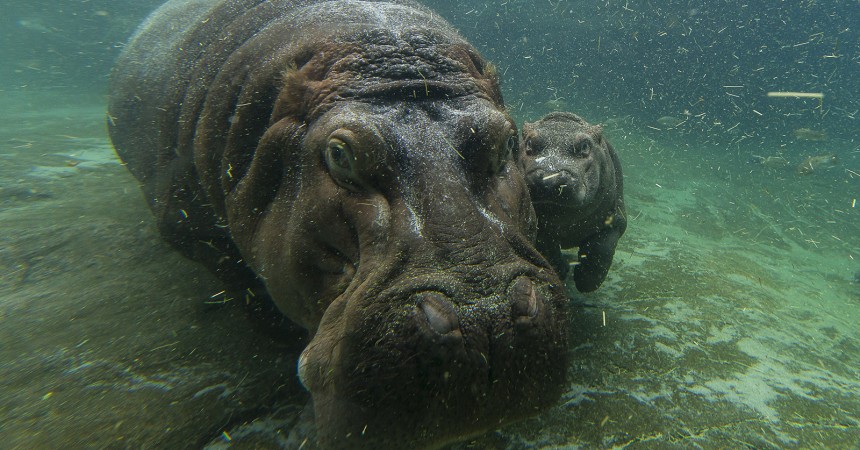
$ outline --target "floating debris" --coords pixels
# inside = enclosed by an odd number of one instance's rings
[[[801,140],[814,141],[826,141],[828,137],[827,133],[824,131],[807,128],[799,128],[793,131],[794,137]]]
[[[609,118],[602,122],[603,128],[619,128],[626,124],[632,124],[633,120],[631,115],[623,115],[625,116],[620,116]]]
[[[807,175],[817,171],[835,167],[838,163],[837,155],[831,154],[812,156],[808,158],[800,164],[797,167],[795,172],[799,175]]]
[[[548,110],[555,111],[564,111],[570,109],[568,102],[562,98],[558,97],[545,101],[544,105]]]
[[[781,91],[773,91],[766,93],[768,97],[795,98],[812,98],[823,99],[824,94],[819,92],[803,92]]]

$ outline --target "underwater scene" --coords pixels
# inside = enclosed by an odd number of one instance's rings
[[[198,155],[192,173],[219,185],[176,199],[184,219],[224,184],[243,196],[221,198],[218,213],[229,218],[235,244],[221,242],[224,221],[212,219],[212,232],[188,244],[168,237],[191,232],[160,215],[170,200],[150,198],[152,175],[133,158],[119,158],[113,144],[126,132],[147,143],[151,129],[120,130],[111,97],[111,70],[126,63],[131,81],[165,69],[120,56],[138,27],[163,1],[0,1],[0,403],[1,448],[435,448],[455,449],[700,448],[859,448],[860,435],[860,3],[852,0],[774,2],[593,0],[421,1],[423,24],[445,31],[422,39],[451,39],[445,20],[480,53],[457,60],[478,80],[457,95],[482,97],[478,104],[446,105],[458,90],[440,73],[414,70],[419,93],[439,96],[438,117],[422,110],[397,113],[410,127],[393,141],[454,149],[447,160],[419,161],[400,172],[421,180],[414,192],[401,189],[405,211],[362,221],[349,215],[350,204],[370,182],[400,187],[384,175],[356,176],[361,159],[347,159],[351,133],[329,141],[319,164],[332,172],[321,182],[295,182],[316,195],[300,204],[308,218],[294,248],[324,247],[288,267],[322,287],[304,290],[271,274],[295,252],[278,247],[294,228],[277,228],[288,220],[245,224],[237,204],[293,197],[288,185],[256,158],[210,173]],[[620,165],[609,217],[596,226],[616,232],[608,242],[540,243],[545,217],[538,198],[531,204],[517,163],[528,156],[463,155],[471,135],[503,127],[499,146],[531,146],[530,133],[555,112],[576,113],[591,144],[610,143]],[[398,299],[403,287],[373,284],[383,269],[367,269],[367,252],[383,238],[364,238],[383,222],[406,234],[387,237],[406,249],[384,267],[390,277],[419,285],[403,314],[394,309],[339,322],[313,305],[280,304],[279,292],[357,292],[350,302]],[[360,439],[375,428],[343,423],[372,411],[340,407],[331,391],[394,409],[378,416],[394,422],[373,447],[362,446]],[[443,231],[439,241],[476,238],[479,252],[446,251],[403,257],[429,248],[408,235],[427,236],[439,217],[465,218]],[[219,255],[239,251],[268,289],[230,283],[224,257],[209,265],[196,261],[208,246]],[[462,182],[470,197],[446,183],[463,174],[454,166],[513,180],[490,188]],[[301,64],[271,72],[276,86],[320,86]],[[333,18],[372,17],[378,2],[345,0],[327,8]],[[471,359],[438,349],[463,344],[480,330],[490,349]],[[325,128],[336,109],[308,112],[290,136]],[[581,282],[590,250],[611,259],[608,273]],[[378,106],[348,111],[353,122],[362,110],[382,129],[395,114]],[[493,307],[453,299],[463,283],[467,279]],[[238,112],[225,114],[212,142],[234,126],[256,126]],[[257,191],[233,179],[242,170],[276,187]],[[408,55],[407,62],[426,68],[453,55]],[[337,344],[318,343],[327,331],[355,323],[372,328],[335,333]],[[243,73],[263,73],[276,58],[271,50]],[[394,378],[408,369],[375,367],[399,358],[417,376]],[[398,91],[379,104],[392,108],[411,102]],[[258,82],[249,74],[230,78],[233,90]],[[208,0],[173,0],[174,7],[202,9]],[[334,215],[310,215],[341,194]],[[354,232],[362,250],[331,242]],[[226,38],[250,32],[253,19],[243,28],[217,29]],[[360,440],[326,440],[329,428]],[[462,124],[437,125],[433,120],[463,115]],[[331,217],[350,217],[327,237]],[[330,367],[312,358],[318,354],[343,361]],[[499,79],[503,104],[493,97],[493,76]],[[545,172],[535,182],[555,182],[559,172]],[[314,41],[315,33],[296,33],[296,42]],[[423,341],[408,344],[413,324]],[[373,74],[395,71],[385,64],[372,67]],[[342,281],[342,270],[367,281]],[[349,373],[368,377],[357,389]],[[374,205],[357,202],[358,218]],[[265,53],[265,44],[242,51]],[[290,3],[236,0],[242,4]],[[532,238],[524,244],[507,232]],[[382,31],[367,38],[380,45]],[[239,96],[226,87],[219,97]]]

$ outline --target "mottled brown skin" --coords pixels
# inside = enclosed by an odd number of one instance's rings
[[[341,1],[196,1],[170,2],[147,21],[125,49],[112,75],[109,126],[115,149],[141,184],[164,238],[191,258],[201,261],[231,284],[261,282],[282,313],[311,332],[312,339],[299,360],[299,376],[312,395],[319,445],[326,448],[432,448],[534,414],[554,403],[563,389],[568,361],[566,296],[555,272],[534,246],[535,218],[519,153],[515,125],[504,108],[495,71],[440,17],[413,3]]]
[[[554,111],[536,122],[524,124],[521,150],[525,164],[528,183],[538,220],[537,248],[552,262],[563,280],[569,271],[569,263],[560,250],[578,246],[578,261],[574,268],[574,282],[580,293],[596,290],[604,280],[610,267],[618,240],[626,229],[627,222],[624,208],[622,171],[616,152],[603,135],[601,127],[590,124],[576,114]]]

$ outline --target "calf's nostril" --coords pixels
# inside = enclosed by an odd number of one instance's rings
[[[417,299],[417,305],[432,330],[439,335],[444,335],[460,329],[460,324],[454,307],[443,294],[436,292],[423,292],[416,295]]]
[[[541,295],[535,290],[534,285],[531,280],[524,276],[519,276],[511,285],[509,289],[509,299],[511,303],[512,316],[516,318],[520,317],[533,318],[537,316],[541,306]]]
[[[545,187],[545,189],[557,189],[561,186],[569,186],[575,184],[578,180],[571,174],[565,170],[559,171],[551,171],[539,178],[540,182],[539,184]]]

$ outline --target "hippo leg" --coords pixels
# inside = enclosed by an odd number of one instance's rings
[[[597,289],[606,277],[611,265],[617,243],[622,234],[621,230],[617,227],[600,230],[602,231],[585,239],[579,246],[579,262],[574,269],[574,280],[577,290],[581,292],[591,292]]]
[[[569,272],[570,264],[570,260],[562,253],[561,248],[555,240],[546,241],[539,238],[537,242],[537,248],[552,266],[559,276],[560,280],[565,280]]]

